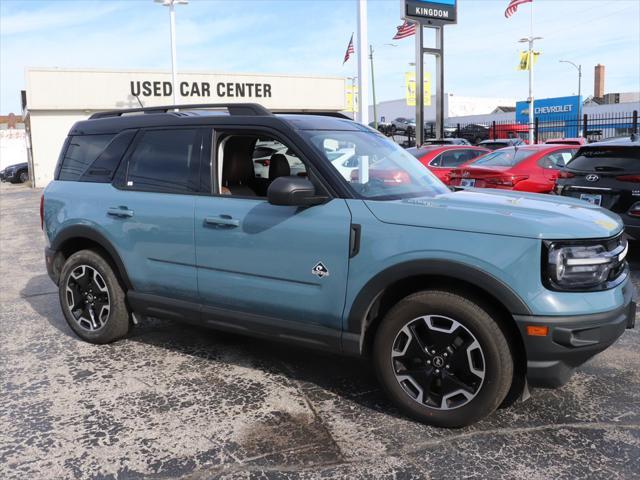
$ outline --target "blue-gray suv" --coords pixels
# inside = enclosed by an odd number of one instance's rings
[[[386,393],[406,414],[426,423],[450,428],[468,425],[528,394],[528,386],[559,386],[566,382],[575,368],[613,343],[635,320],[634,290],[625,258],[628,250],[619,216],[577,199],[512,192],[470,189],[452,193],[411,155],[372,129],[336,115],[274,114],[255,103],[148,108],[98,113],[72,127],[62,149],[54,177],[42,196],[41,212],[47,243],[45,255],[48,272],[58,286],[61,306],[70,327],[85,341],[103,344],[122,338],[141,316],[184,320],[211,327],[356,356],[368,356]]]

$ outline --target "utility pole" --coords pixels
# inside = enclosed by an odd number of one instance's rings
[[[369,103],[369,74],[366,60],[367,60],[365,51],[368,44],[367,17],[367,0],[357,0],[357,35],[358,37],[356,50],[358,59],[358,84],[359,104],[358,121],[366,126],[369,122],[369,113],[368,109]]]
[[[371,76],[372,90],[373,112],[373,117],[374,127],[376,130],[378,129],[376,97],[375,90],[374,61],[373,58],[373,53],[374,53],[372,45],[370,45],[370,54],[369,56],[371,64]]]

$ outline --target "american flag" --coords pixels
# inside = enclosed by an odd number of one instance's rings
[[[354,49],[353,38],[353,33],[352,33],[344,58],[343,65],[348,61],[352,53],[353,55],[355,51]]]
[[[410,23],[405,20],[403,24],[397,27],[397,32],[393,38],[393,40],[397,40],[406,38],[415,34],[416,30],[416,23]]]
[[[534,0],[510,0],[509,4],[505,11],[505,17],[508,18],[514,14],[517,10],[517,7],[522,4],[531,2]]]

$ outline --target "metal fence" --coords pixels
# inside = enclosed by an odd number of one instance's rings
[[[576,116],[562,118],[558,118],[552,121],[543,121],[536,117],[533,126],[535,143],[543,143],[548,139],[584,137],[590,142],[600,141],[607,138],[631,135],[633,133],[638,133],[638,110],[632,112],[585,115],[580,118]],[[495,122],[487,123],[472,123],[462,124],[458,123],[445,125],[445,134],[454,137],[465,138],[474,143],[485,139],[508,138],[517,136],[525,140],[528,139],[529,124],[525,124],[507,121]]]
[[[593,142],[613,137],[627,136],[638,132],[638,110],[632,112],[584,115],[580,117],[574,116],[556,119],[552,121],[543,121],[536,117],[533,126],[535,143],[543,143],[549,139],[583,137],[589,142]],[[464,123],[448,123],[444,125],[445,137],[463,138],[474,144],[490,139],[502,139],[519,137],[528,141],[529,124],[512,121],[492,121],[494,122]],[[415,135],[394,135],[395,140],[405,146],[415,146]],[[429,123],[425,128],[425,139],[436,138],[435,126]]]

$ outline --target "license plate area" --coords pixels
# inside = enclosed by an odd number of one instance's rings
[[[580,199],[587,202],[597,206],[601,206],[602,204],[602,195],[598,194],[594,194],[582,193],[580,195]]]
[[[476,180],[474,179],[461,179],[460,187],[474,187],[476,182]]]

